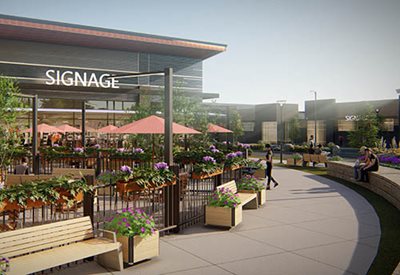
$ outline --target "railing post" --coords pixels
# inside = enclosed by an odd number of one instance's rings
[[[101,163],[102,165],[101,158],[101,153],[99,152],[97,152],[96,163],[96,176],[99,176],[101,174],[102,170]]]
[[[181,183],[179,173],[179,167],[178,165],[174,165],[172,169],[176,176],[176,183],[172,188],[173,192],[172,201],[173,202],[172,207],[172,224],[178,225],[177,226],[173,231],[174,233],[178,233],[180,230],[179,224],[180,222],[180,207],[181,187]]]
[[[88,192],[84,194],[83,208],[83,212],[84,216],[90,216],[93,226],[95,229],[94,212],[94,200],[95,198],[93,193],[92,192]],[[94,177],[91,175],[86,175],[85,178],[87,184],[93,186],[94,184]]]

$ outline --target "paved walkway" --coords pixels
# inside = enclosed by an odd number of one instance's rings
[[[274,176],[281,183],[279,187],[267,193],[267,205],[257,210],[245,210],[242,224],[230,231],[223,231],[212,228],[206,228],[200,225],[186,230],[181,234],[162,237],[161,242],[161,253],[159,257],[113,274],[127,274],[148,275],[163,274],[186,275],[209,274],[222,275],[235,274],[239,275],[268,274],[365,274],[376,255],[380,237],[380,229],[379,220],[372,206],[362,197],[350,189],[335,182],[321,177],[283,168],[275,168]],[[62,272],[66,274],[110,274],[94,262],[90,262],[67,269]]]

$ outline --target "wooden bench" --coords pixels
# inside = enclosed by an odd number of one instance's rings
[[[0,233],[0,255],[10,258],[10,269],[6,275],[17,274],[15,275],[34,273],[90,257],[97,256],[97,262],[105,267],[121,271],[123,268],[121,244],[116,241],[116,236],[114,232],[102,230],[104,236],[95,238],[90,217],[84,217],[69,220]]]
[[[307,164],[312,162],[313,163],[323,163],[327,168],[327,161],[328,163],[327,155],[323,154],[303,154],[303,167],[307,166]]]
[[[258,209],[258,198],[256,193],[238,193],[236,182],[233,180],[224,184],[217,186],[217,190],[221,190],[222,188],[227,189],[228,189],[234,193],[234,194],[238,194],[239,199],[240,197],[241,205],[245,208]]]
[[[49,179],[54,177],[54,175],[17,175],[11,174],[7,176],[5,185],[8,186],[16,185],[18,184],[22,184],[26,182],[30,182],[38,180],[42,180]]]

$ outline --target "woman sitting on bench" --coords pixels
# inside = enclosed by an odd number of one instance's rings
[[[368,164],[361,168],[361,181],[367,182],[369,181],[368,176],[368,172],[371,171],[378,171],[379,167],[379,160],[377,156],[368,148],[365,149],[368,160],[369,160]]]

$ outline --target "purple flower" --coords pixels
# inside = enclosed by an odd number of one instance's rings
[[[214,153],[218,153],[221,152],[217,149],[215,148],[210,150],[212,151],[210,152]]]
[[[209,162],[216,163],[215,159],[213,157],[209,156],[204,156],[203,159],[204,162]]]
[[[142,234],[143,233],[145,232],[145,228],[143,226],[141,229]]]
[[[213,145],[212,145],[208,148],[211,150],[212,150],[217,148]]]
[[[83,153],[84,151],[84,149],[80,147],[76,147],[75,149],[74,147],[74,152],[79,153]]]
[[[59,144],[55,143],[51,146],[55,147],[59,147]]]
[[[234,154],[236,154],[236,157],[242,157],[243,155],[244,154],[240,151],[238,151]]]
[[[226,155],[227,160],[228,159],[232,159],[236,157],[237,157],[236,153],[230,153]]]
[[[227,144],[227,141],[224,141],[221,143],[226,144]]]
[[[154,164],[154,168],[157,170],[165,170],[169,168],[170,167],[166,164],[168,163],[162,162],[157,162],[159,163]]]
[[[153,235],[155,232],[155,231],[152,227],[151,231]]]
[[[126,228],[130,228],[131,225],[128,223],[126,223]]]
[[[120,171],[125,173],[130,174],[132,173],[132,171],[131,167],[127,166],[128,165],[123,165],[122,167],[121,165]]]
[[[128,219],[124,218],[121,220],[126,223],[128,221],[126,220]]]
[[[144,150],[141,148],[136,148],[132,151],[135,153],[144,153]]]
[[[149,224],[152,222],[150,220],[146,220],[146,223]]]
[[[118,147],[117,152],[121,153],[125,152],[125,148],[119,148]]]

